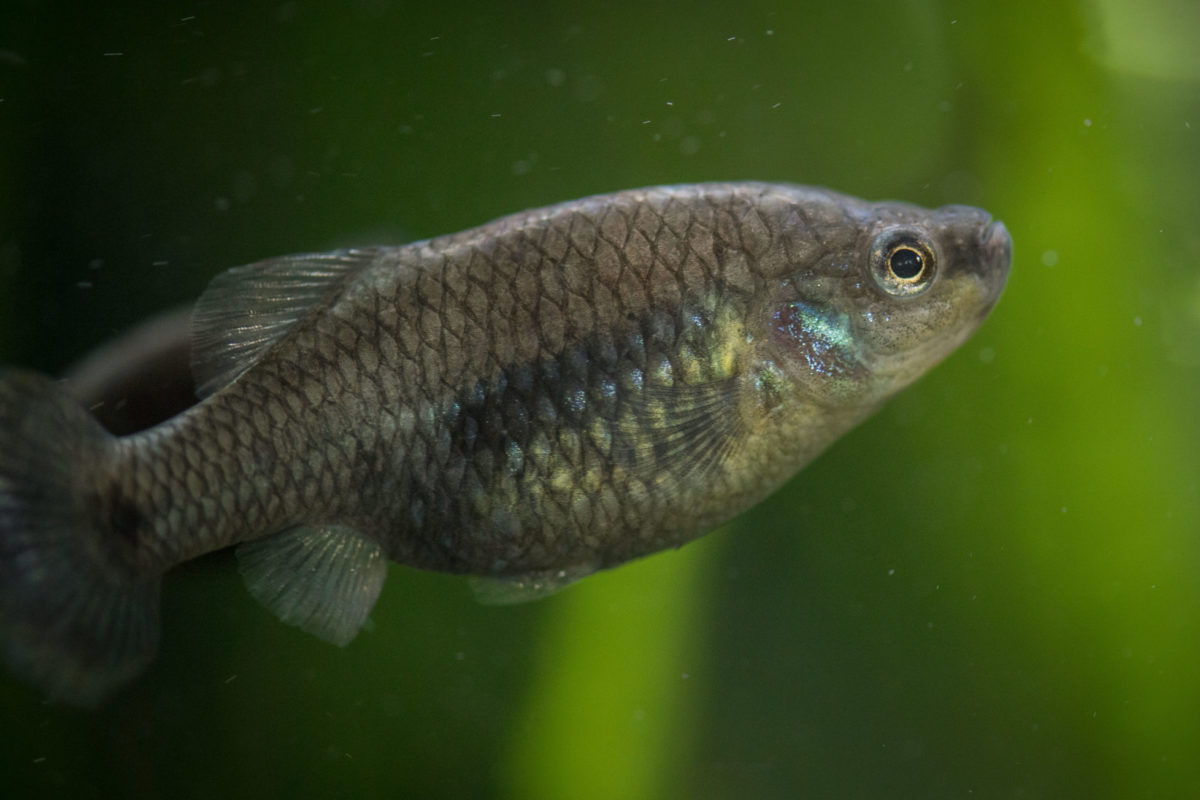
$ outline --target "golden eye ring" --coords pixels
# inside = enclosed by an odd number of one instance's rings
[[[937,272],[937,259],[932,245],[921,232],[908,228],[895,228],[884,231],[876,237],[870,256],[872,276],[881,289],[895,297],[911,297],[925,292],[932,284]]]

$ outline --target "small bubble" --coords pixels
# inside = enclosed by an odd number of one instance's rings
[[[551,68],[546,70],[545,74],[545,78],[548,84],[553,87],[560,87],[566,84],[567,75],[564,70],[557,68]]]
[[[1140,316],[1134,316],[1133,323],[1135,327],[1140,327],[1143,321]]]
[[[994,348],[988,347],[984,347],[979,352],[979,358],[982,363],[989,364],[993,362],[995,358],[995,352]]]
[[[1041,255],[1041,261],[1045,266],[1052,267],[1058,263],[1059,257],[1057,251],[1051,249],[1044,251]]]
[[[889,568],[887,574],[890,576],[894,576],[896,571],[894,568]]]
[[[1092,125],[1092,120],[1089,118],[1084,118],[1083,123],[1084,127],[1086,127],[1090,128]]]
[[[689,156],[694,155],[700,150],[701,144],[700,139],[695,136],[686,136],[680,141],[679,148],[682,155]]]

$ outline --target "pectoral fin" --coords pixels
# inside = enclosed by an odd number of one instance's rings
[[[339,646],[348,644],[364,624],[379,595],[387,573],[387,561],[379,545],[351,528],[338,526],[292,528],[266,538],[243,543],[236,549],[240,569],[252,595],[284,621]]]
[[[616,429],[619,435],[614,444],[614,456],[627,464],[630,471],[651,480],[657,475],[672,472],[702,481],[742,438],[743,423],[738,404],[738,385],[736,379],[729,378],[692,385],[649,386],[625,399],[626,411],[620,418]]]

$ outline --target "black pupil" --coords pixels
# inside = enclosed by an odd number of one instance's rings
[[[902,247],[893,252],[889,261],[889,266],[892,272],[898,279],[909,280],[918,276],[923,268],[923,260],[920,253],[910,248]]]

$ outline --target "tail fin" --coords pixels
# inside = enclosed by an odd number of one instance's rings
[[[114,440],[52,380],[26,372],[0,371],[0,659],[13,673],[38,686],[52,699],[90,707],[145,669],[157,649],[160,577],[137,575],[114,558],[98,525],[96,475],[103,469]]]

